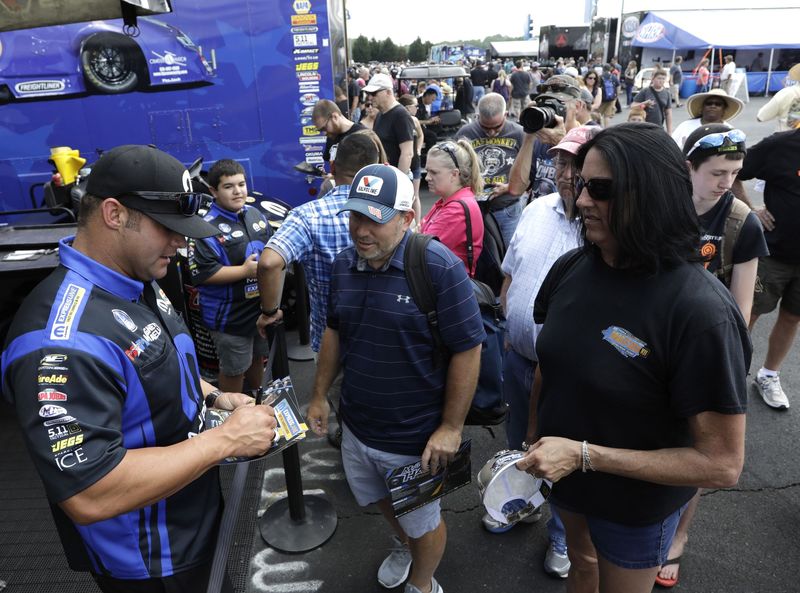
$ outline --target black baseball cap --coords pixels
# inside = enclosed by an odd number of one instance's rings
[[[193,195],[190,174],[181,162],[170,155],[150,145],[122,145],[105,152],[91,168],[86,189],[87,193],[99,198],[116,198],[123,204],[139,211],[171,230],[187,237],[200,239],[217,235],[219,231],[196,214],[186,214],[186,204],[200,199],[200,195]],[[158,195],[157,199],[142,197],[149,194]]]

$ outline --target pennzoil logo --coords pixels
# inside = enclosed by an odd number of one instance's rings
[[[70,283],[66,288],[63,295],[55,316],[50,335],[50,340],[67,340],[70,338],[71,330],[75,317],[86,294],[86,289],[77,285]]]
[[[291,23],[292,27],[313,25],[317,25],[317,14],[297,14],[295,15],[291,15]]]
[[[650,355],[650,350],[645,342],[632,334],[628,331],[618,326],[610,326],[601,332],[604,340],[610,344],[625,357],[632,358],[639,357],[646,358]]]

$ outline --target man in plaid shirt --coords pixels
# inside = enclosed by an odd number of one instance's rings
[[[326,326],[326,313],[331,269],[334,258],[340,251],[352,245],[348,227],[348,212],[338,213],[346,201],[354,175],[364,166],[378,162],[378,150],[372,139],[366,135],[357,133],[348,136],[339,143],[335,158],[331,163],[331,170],[337,185],[323,197],[306,203],[292,210],[280,227],[270,239],[261,255],[258,266],[258,281],[261,303],[261,314],[256,324],[263,335],[266,327],[283,318],[280,303],[286,266],[296,261],[302,264],[305,272],[311,306],[311,346],[314,353],[319,353],[321,338]]]

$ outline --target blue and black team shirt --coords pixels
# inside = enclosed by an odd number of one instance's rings
[[[190,240],[188,246],[188,260],[192,284],[198,287],[203,322],[209,329],[233,335],[252,336],[256,330],[256,321],[260,313],[259,291],[256,278],[246,278],[230,284],[205,284],[206,280],[217,272],[221,267],[241,265],[252,254],[260,255],[271,234],[270,229],[264,216],[255,207],[245,206],[238,214],[221,208],[214,202],[204,219],[219,229],[220,235],[200,240]]]
[[[408,231],[384,269],[374,270],[360,259],[354,247],[343,250],[333,263],[327,325],[339,333],[341,363],[344,372],[340,408],[343,421],[360,441],[375,449],[405,455],[421,455],[431,434],[441,425],[447,374],[446,366],[433,367],[434,344],[427,320],[412,298],[406,277],[403,259]],[[442,339],[451,352],[463,352],[481,344],[486,338],[482,319],[471,284],[462,261],[438,241],[430,241],[426,251],[426,259],[437,296],[437,311]]]
[[[29,451],[44,484],[70,567],[123,579],[140,579],[168,576],[211,560],[221,508],[218,472],[213,469],[165,500],[88,526],[73,525],[57,504],[88,488],[114,469],[130,449],[173,445],[195,435],[201,427],[203,400],[195,350],[189,332],[165,295],[155,283],[145,285],[109,269],[72,248],[71,237],[59,243],[61,265],[29,294],[12,323],[2,357],[2,394],[15,405]]]

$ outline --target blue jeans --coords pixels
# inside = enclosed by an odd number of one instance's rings
[[[630,107],[633,100],[633,93],[634,83],[626,81],[625,83],[626,89],[626,106]]]
[[[522,197],[521,197],[504,208],[492,211],[497,221],[504,240],[507,247],[509,245],[523,210]]]
[[[477,105],[478,101],[485,95],[486,91],[485,87],[479,85],[474,87],[473,103]]]
[[[555,550],[558,554],[565,555],[567,552],[567,545],[565,528],[559,514],[557,507],[550,503],[551,518],[548,521],[546,525],[548,532],[549,539]]]
[[[508,411],[506,419],[506,430],[508,449],[519,450],[527,432],[530,395],[534,377],[535,363],[517,353],[513,350],[506,350],[503,362],[503,398],[508,407]]]
[[[505,354],[503,368],[503,392],[504,400],[509,406],[506,422],[507,441],[509,449],[519,450],[527,432],[530,396],[536,364],[512,350],[508,350]],[[555,506],[550,505],[551,517],[547,524],[549,539],[558,554],[566,554],[567,546],[565,529]]]

